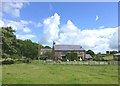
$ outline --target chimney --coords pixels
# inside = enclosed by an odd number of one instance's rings
[[[55,42],[53,40],[53,46],[52,50],[53,56],[53,60],[55,60],[55,51],[54,50],[55,46]]]

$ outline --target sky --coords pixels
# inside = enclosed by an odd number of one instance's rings
[[[1,15],[0,22],[0,27],[5,26],[10,26],[16,31],[15,34],[18,39],[23,39],[21,40],[29,39],[35,42],[45,45],[52,46],[53,40],[57,44],[66,44],[81,45],[86,50],[90,49],[97,53],[99,52],[104,53],[108,50],[110,51],[113,50],[117,50],[118,46],[118,3],[116,2],[25,2],[27,3],[21,2],[16,2],[18,3],[12,2],[4,2],[0,7],[0,17]]]

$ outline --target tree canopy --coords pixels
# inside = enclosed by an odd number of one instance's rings
[[[86,50],[86,54],[90,54],[93,58],[95,54],[92,50],[88,50],[87,52]]]
[[[38,45],[40,45],[43,49],[43,46],[37,43],[33,42],[30,40],[29,39],[25,40],[17,39],[15,33],[14,35],[15,31],[16,30],[14,30],[10,27],[1,27],[0,30],[1,33],[0,34],[2,37],[2,57],[5,58],[9,58],[7,57],[11,58],[15,56],[20,57],[24,56],[24,57],[33,59],[38,58]],[[45,46],[45,48],[50,48],[49,46]],[[2,35],[3,33],[3,37]]]

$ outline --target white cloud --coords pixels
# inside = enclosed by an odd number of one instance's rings
[[[113,33],[109,40],[109,47],[112,49],[118,49],[118,29],[117,27],[114,33]]]
[[[31,31],[31,30],[28,26],[29,24],[33,24],[33,22],[31,21],[20,20],[20,21],[6,20],[1,21],[4,22],[4,25],[1,26],[9,26],[7,27],[11,26],[15,31],[21,30],[26,33],[32,32]]]
[[[106,28],[103,26],[97,28],[99,29],[88,29],[82,30],[75,25],[72,21],[68,20],[66,24],[65,24],[60,27],[59,28],[60,20],[60,16],[58,14],[54,14],[54,16],[52,16],[44,20],[44,36],[42,40],[41,40],[43,44],[48,43],[48,44],[51,43],[52,45],[52,41],[56,40],[56,43],[61,44],[78,44],[83,46],[83,48],[87,49],[85,50],[90,49],[97,53],[100,52],[104,53],[108,50],[117,50],[117,47],[115,46],[119,45],[117,43],[117,35],[116,33],[118,29],[117,27],[115,28]]]
[[[27,27],[23,28],[23,31],[27,33],[32,32],[30,31],[32,30]]]
[[[16,35],[17,39],[22,39],[23,40],[27,39],[31,39],[37,36],[30,34],[24,34],[22,35]]]
[[[60,16],[56,13],[55,12],[54,16],[52,16],[48,18],[45,19],[43,23],[44,33],[43,31],[44,36],[42,40],[41,38],[41,42],[43,43],[47,42],[45,43],[49,42],[50,43],[55,40],[58,39],[59,27],[58,26],[60,23]]]
[[[1,19],[0,21],[0,27],[3,27],[4,25],[4,23]]]
[[[102,29],[90,30],[81,30],[78,28],[71,22],[72,23],[67,23],[66,25],[62,26],[61,31],[62,29],[62,33],[60,33],[58,41],[61,44],[77,44],[81,45],[86,49],[91,49],[95,51],[93,52],[97,52],[95,53],[100,52],[105,53],[106,50],[112,50],[114,46],[114,49],[118,49],[116,48],[117,44],[117,42],[115,39],[114,42],[113,42],[112,38],[117,39],[113,34],[115,34],[115,33],[117,30],[117,28],[106,28]],[[112,43],[111,44],[110,46],[110,39]],[[116,43],[116,44],[114,43],[115,41]],[[110,47],[111,46],[113,47]]]
[[[1,11],[3,15],[5,14],[12,15],[16,17],[20,17],[20,8],[21,10],[24,6],[25,5],[28,3],[18,2],[4,2],[3,2],[1,7],[0,5],[0,9],[2,9],[2,11]],[[0,14],[1,14],[1,13],[0,12]]]

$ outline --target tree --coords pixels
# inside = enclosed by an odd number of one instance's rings
[[[38,57],[38,44],[36,43],[34,43],[30,40],[23,40],[25,41],[21,40],[17,40],[20,42],[19,48],[22,56],[24,56],[28,58],[34,59]]]
[[[15,30],[14,30],[10,27],[4,27],[0,28],[2,33],[4,36],[2,38],[2,52],[3,56],[1,57],[6,58],[10,57],[10,59],[12,55],[17,53],[17,51],[16,47],[15,47],[17,43],[15,33],[14,35]]]
[[[86,54],[90,54],[93,58],[95,55],[95,53],[91,50],[86,51]]]
[[[103,61],[104,59],[104,55],[103,55],[100,53],[99,53],[95,56],[94,60],[97,61]]]
[[[46,48],[51,49],[51,47],[47,46],[43,47]]]
[[[110,54],[116,54],[118,52],[116,51],[110,51]]]

